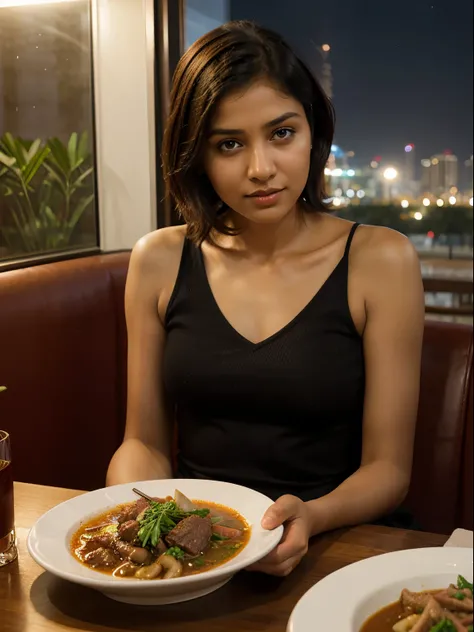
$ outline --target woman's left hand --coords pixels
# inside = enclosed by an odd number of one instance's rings
[[[288,576],[308,551],[308,542],[311,530],[309,510],[307,504],[295,496],[286,495],[279,498],[266,512],[262,520],[262,527],[270,530],[284,524],[284,533],[281,541],[277,547],[264,558],[246,570],[258,571],[277,576]]]

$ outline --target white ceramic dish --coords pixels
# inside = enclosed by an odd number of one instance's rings
[[[456,581],[458,573],[464,576],[471,582],[473,578],[473,550],[464,548],[427,548],[395,552],[370,558],[348,566],[330,575],[312,587],[299,601],[292,613],[287,628],[287,632],[310,632],[330,630],[336,632],[358,632],[365,621],[374,613],[398,599],[403,588],[417,591],[443,588]]]
[[[27,543],[29,552],[36,562],[46,570],[64,579],[93,588],[118,601],[142,605],[158,605],[185,601],[205,595],[224,585],[238,571],[261,559],[277,546],[283,534],[283,527],[267,532],[260,525],[263,514],[273,502],[265,496],[245,487],[215,481],[174,479],[130,483],[101,489],[78,496],[51,509],[36,522],[29,534]],[[117,578],[89,569],[74,558],[69,549],[70,538],[83,522],[121,503],[134,500],[138,498],[132,491],[133,486],[151,496],[162,497],[173,495],[176,488],[192,499],[207,500],[228,506],[239,512],[251,526],[251,534],[249,542],[239,554],[228,562],[202,574],[173,579],[145,581]]]

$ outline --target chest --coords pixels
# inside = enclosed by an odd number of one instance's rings
[[[228,410],[230,402],[233,411],[241,416],[253,410],[264,416],[269,409],[298,412],[303,420],[318,412],[342,413],[345,408],[359,405],[364,377],[362,341],[354,325],[347,301],[347,261],[341,260],[326,271],[325,278],[314,278],[314,268],[293,276],[287,272],[276,276],[275,271],[233,267],[231,272],[211,266],[208,277],[202,259],[197,257],[183,270],[167,314],[164,365],[165,384],[175,400],[196,410],[207,410],[206,415],[218,415]]]
[[[260,265],[243,261],[211,260],[203,258],[204,273],[210,298],[222,318],[241,336],[252,343],[257,344],[273,336],[288,326],[308,308],[327,284],[337,282],[336,275],[344,286],[345,280],[340,269],[343,262],[332,257],[320,260],[312,255],[294,262],[288,261],[271,265]],[[342,287],[343,296],[346,289]]]
[[[364,363],[361,339],[341,312],[324,308],[321,320],[300,318],[268,339],[256,344],[244,339],[223,322],[210,316],[205,322],[198,307],[184,315],[178,313],[170,319],[164,359],[164,373],[166,385],[174,400],[197,410],[203,410],[218,416],[231,408],[237,416],[246,417],[251,412],[264,416],[270,411],[291,411],[291,415],[306,420],[316,413],[325,417],[344,413],[359,406],[362,399],[364,376]]]

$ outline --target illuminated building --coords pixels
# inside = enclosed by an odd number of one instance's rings
[[[404,173],[406,181],[411,183],[415,181],[415,156],[416,152],[414,143],[410,143],[404,147],[405,155],[405,160]]]
[[[469,159],[464,162],[463,184],[463,188],[466,194],[472,196],[473,190],[473,155]]]
[[[329,55],[331,48],[329,44],[324,44],[319,48],[322,58],[323,62],[321,72],[321,78],[320,82],[323,89],[327,96],[331,99],[333,96],[333,86],[332,69],[331,64],[329,59]]]
[[[446,193],[452,188],[457,186],[458,182],[458,159],[451,151],[447,150],[441,154],[434,155],[430,160],[426,159],[422,161],[423,172],[422,173],[422,188],[423,192],[428,192],[434,195],[441,195]]]

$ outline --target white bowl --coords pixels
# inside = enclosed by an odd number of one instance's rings
[[[433,590],[446,587],[455,582],[459,573],[471,582],[473,578],[473,548],[428,548],[402,551],[376,556],[348,566],[330,575],[315,585],[300,599],[292,613],[287,628],[287,632],[310,632],[328,630],[340,632],[360,632],[360,628],[370,616],[386,606],[398,600],[402,589],[406,588],[412,591]]]
[[[203,480],[172,479],[168,480],[144,481],[108,487],[84,494],[56,506],[41,517],[30,531],[27,542],[29,553],[38,564],[58,577],[96,589],[112,599],[127,603],[143,605],[157,605],[181,602],[203,596],[217,589],[230,580],[235,573],[261,559],[277,546],[283,534],[283,526],[271,531],[264,530],[260,524],[263,515],[272,502],[269,498],[253,490],[233,484]],[[95,571],[80,563],[70,552],[70,538],[83,522],[119,504],[137,499],[132,490],[133,486],[151,496],[162,497],[173,495],[176,488],[192,499],[215,502],[236,510],[245,518],[251,527],[250,540],[240,553],[229,561],[209,571],[194,575],[166,580],[152,580],[146,581],[118,578]]]

